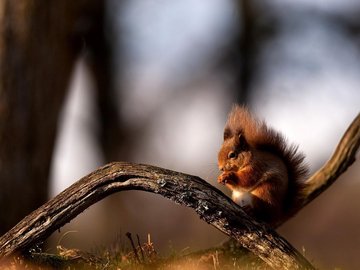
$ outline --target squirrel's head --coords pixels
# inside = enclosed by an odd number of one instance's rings
[[[224,171],[236,171],[250,163],[251,157],[251,147],[248,143],[242,131],[237,131],[236,133],[232,134],[230,129],[225,128],[224,135],[224,141],[220,150],[218,154],[218,164],[219,170]]]

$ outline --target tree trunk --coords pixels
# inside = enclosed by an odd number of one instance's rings
[[[57,127],[57,122],[74,63],[80,51],[86,44],[86,33],[98,22],[94,19],[98,13],[103,12],[104,1],[97,0],[87,1],[83,0],[77,1],[68,0],[54,1],[18,0],[1,0],[0,5],[0,187],[0,234],[4,233],[22,218],[47,200],[49,171]]]

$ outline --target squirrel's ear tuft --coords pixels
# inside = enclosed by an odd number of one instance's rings
[[[223,137],[224,141],[232,137],[232,133],[230,129],[226,127],[224,131],[224,133]]]
[[[242,132],[240,132],[236,135],[235,142],[236,148],[242,151],[249,149],[249,145],[245,137]]]

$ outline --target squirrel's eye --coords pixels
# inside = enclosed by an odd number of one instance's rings
[[[230,151],[228,154],[228,158],[231,159],[237,158],[236,157],[236,153],[234,151]]]

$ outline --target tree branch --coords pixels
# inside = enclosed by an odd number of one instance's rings
[[[288,269],[313,268],[309,262],[284,239],[265,225],[255,222],[237,205],[217,189],[198,177],[151,166],[118,162],[109,164],[86,176],[26,217],[6,234],[0,238],[0,257],[8,256],[17,251],[23,251],[35,244],[46,239],[49,235],[82,212],[91,205],[113,193],[125,190],[141,190],[159,194],[177,203],[193,208],[201,218],[221,231],[235,239],[275,269]]]
[[[348,128],[339,143],[334,153],[331,158],[327,161],[325,165],[315,173],[306,181],[306,185],[303,196],[304,198],[303,204],[299,210],[301,209],[313,200],[324,191],[332,184],[333,184],[338,177],[347,170],[348,167],[351,166],[356,159],[356,153],[359,148],[360,144],[360,112]]]
[[[262,259],[271,267],[284,269],[313,268],[309,262],[284,239],[265,225],[254,221],[244,211],[221,192],[203,180],[198,177],[151,166],[118,162],[109,164],[86,176],[26,217],[12,229],[0,238],[0,259],[16,252],[24,251],[47,238],[53,232],[75,217],[91,205],[113,193],[125,190],[141,190],[159,194],[178,203],[194,209],[201,218],[224,233],[233,238]],[[308,179],[302,206],[299,210],[315,198],[331,185],[355,160],[355,156],[360,144],[360,113],[345,133],[332,157],[321,169]]]

